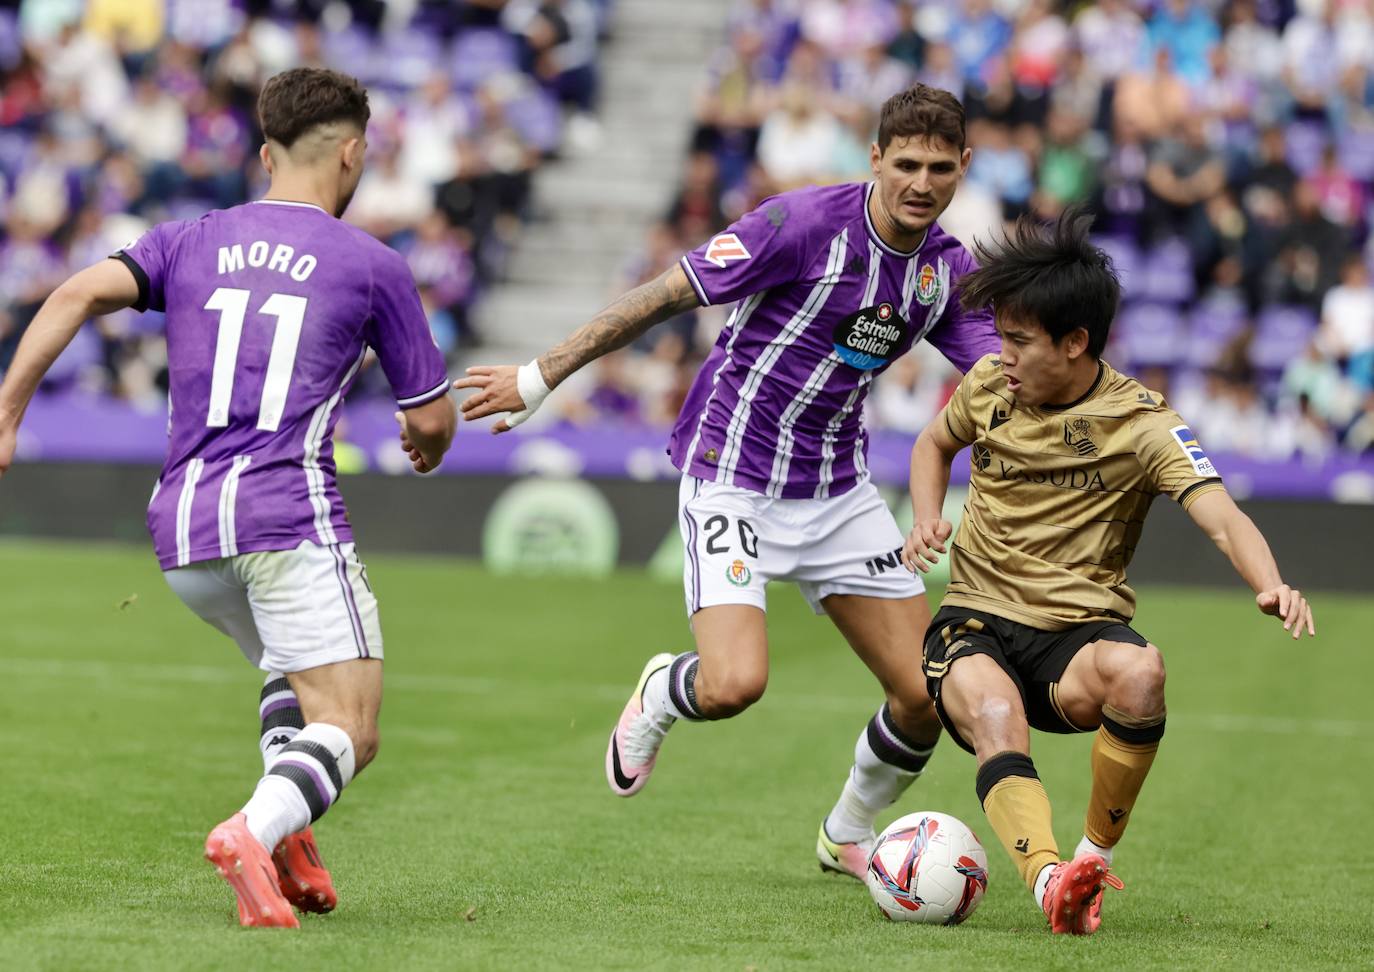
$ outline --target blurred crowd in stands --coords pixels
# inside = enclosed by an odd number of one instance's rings
[[[1339,450],[1374,451],[1374,236],[1374,2],[1364,0],[739,0],[695,104],[695,125],[679,191],[648,246],[626,283],[655,271],[773,193],[807,184],[867,179],[878,110],[888,95],[917,80],[953,91],[966,105],[973,165],[942,225],[965,241],[986,239],[1023,212],[1051,218],[1071,203],[1087,203],[1098,215],[1096,233],[1122,273],[1126,298],[1107,358],[1169,396],[1211,451],[1318,460]],[[579,417],[608,412],[659,419],[672,413],[720,320],[700,312],[637,351],[640,361],[609,364],[591,406],[577,406]],[[878,381],[867,412],[873,425],[915,433],[936,413],[957,375],[939,357],[919,348]],[[680,370],[666,383],[664,367],[675,360]]]
[[[356,76],[370,88],[369,167],[346,216],[407,256],[437,340],[447,353],[473,339],[467,313],[488,283],[498,278],[527,213],[531,174],[572,142],[594,141],[598,53],[611,0],[18,0],[0,1],[0,373],[6,367],[23,330],[47,294],[67,275],[108,255],[158,220],[192,217],[262,195],[266,182],[257,157],[256,96],[265,78],[290,66],[328,66]],[[45,383],[45,394],[112,394],[150,409],[165,409],[165,349],[160,315],[128,312],[100,319],[84,329]],[[365,383],[385,383],[373,368]]]
[[[770,194],[806,184],[866,179],[879,106],[915,79],[953,91],[966,103],[973,165],[942,225],[965,241],[987,238],[1023,212],[1051,218],[1069,204],[1087,202],[1125,283],[1126,299],[1107,358],[1168,395],[1211,449],[1285,458],[1374,451],[1374,36],[1374,0],[735,0],[722,45],[704,72],[679,190],[614,289],[645,281]],[[474,341],[467,312],[501,270],[529,215],[531,174],[568,146],[595,150],[597,62],[612,0],[0,0],[0,370],[43,297],[67,274],[102,257],[155,222],[253,198],[263,190],[253,106],[261,81],[286,66],[322,64],[355,74],[371,89],[370,166],[347,216],[408,256],[439,344],[448,352]],[[595,369],[588,397],[564,405],[568,421],[669,422],[724,318],[706,308],[664,325]],[[95,322],[64,356],[45,390],[109,393],[152,409],[164,407],[165,355],[158,316],[124,313]],[[938,355],[920,347],[879,380],[867,411],[874,426],[915,433],[936,413],[956,376]]]

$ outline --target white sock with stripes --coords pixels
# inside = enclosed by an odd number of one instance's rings
[[[866,839],[872,834],[877,816],[884,809],[893,804],[920,775],[934,747],[922,746],[906,737],[896,725],[886,704],[868,724],[856,742],[854,763],[838,801],[826,819],[825,827],[830,839],[840,843],[855,843]]]
[[[278,754],[242,811],[246,816],[248,829],[271,852],[284,837],[301,830],[324,814],[353,778],[355,763],[353,744],[348,734],[338,727],[324,723],[312,723],[303,728]]]

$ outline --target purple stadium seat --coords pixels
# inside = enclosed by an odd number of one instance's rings
[[[322,42],[325,59],[331,67],[353,75],[366,85],[379,79],[378,47],[375,38],[362,28],[349,27],[339,31],[324,32]]]
[[[1185,303],[1193,298],[1196,285],[1191,255],[1185,243],[1177,239],[1170,239],[1150,248],[1145,252],[1143,266],[1136,278],[1137,284],[1132,294],[1144,300],[1172,303]]]
[[[22,131],[13,129],[0,129],[0,171],[12,182],[24,166],[24,162],[31,149],[32,136]]]
[[[19,62],[22,51],[22,42],[15,12],[10,9],[0,10],[0,69],[8,70]]]
[[[1191,367],[1205,368],[1215,365],[1226,348],[1248,325],[1246,310],[1239,302],[1208,301],[1195,306],[1189,314],[1189,328],[1186,359]]]
[[[1132,367],[1164,366],[1171,367],[1181,362],[1185,349],[1185,331],[1181,315],[1173,308],[1157,304],[1126,304],[1116,321],[1116,345]]]
[[[1121,281],[1123,292],[1134,297],[1139,283],[1137,276],[1141,262],[1141,253],[1135,242],[1129,238],[1114,236],[1094,237],[1093,243],[1106,252],[1113,262]]]
[[[544,153],[551,152],[560,145],[562,133],[562,116],[558,104],[548,93],[541,89],[531,89],[507,104],[505,108],[506,116],[511,125],[526,143]]]
[[[1311,341],[1318,323],[1316,314],[1306,307],[1275,305],[1264,308],[1257,317],[1255,338],[1250,347],[1250,363],[1261,371],[1279,372],[1291,361],[1300,358]]]
[[[1338,158],[1341,165],[1354,179],[1365,183],[1374,182],[1374,128],[1356,127],[1343,132],[1338,145]]]
[[[440,39],[430,33],[407,28],[395,31],[385,36],[379,49],[379,64],[380,72],[386,81],[397,86],[417,86],[443,65],[445,53]]]
[[[485,29],[476,29],[461,33],[455,38],[450,54],[452,80],[457,87],[474,89],[493,76],[518,70],[518,52],[515,38],[501,30]]]
[[[1320,165],[1322,153],[1327,144],[1328,139],[1325,124],[1299,121],[1290,124],[1286,130],[1286,153],[1288,162],[1299,176],[1308,176]]]

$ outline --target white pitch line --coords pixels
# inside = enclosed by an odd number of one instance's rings
[[[121,682],[148,680],[193,683],[222,683],[239,678],[231,669],[204,665],[161,663],[88,661],[25,658],[0,658],[0,672],[20,676],[59,678],[81,677],[107,681],[107,689]],[[1177,713],[1169,715],[1168,726],[1172,730],[1298,735],[1374,739],[1374,722],[1339,719],[1249,715],[1236,713]],[[492,697],[503,694],[517,697],[525,690],[540,686],[538,680],[410,674],[388,674],[385,679],[388,690]],[[785,694],[786,703],[814,711],[853,712],[859,717],[879,700],[876,692],[869,696],[837,695]],[[626,694],[626,685],[609,683],[565,684],[565,688],[583,697],[607,701],[622,701]]]

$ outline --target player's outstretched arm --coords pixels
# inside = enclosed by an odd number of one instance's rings
[[[1237,571],[1256,593],[1256,602],[1260,612],[1282,618],[1284,630],[1291,630],[1293,639],[1299,638],[1304,628],[1309,636],[1316,636],[1312,608],[1300,591],[1283,582],[1276,562],[1265,539],[1251,519],[1238,508],[1230,495],[1221,490],[1213,490],[1200,496],[1187,507],[1189,515],[1231,561]]]
[[[909,570],[927,573],[939,559],[937,554],[947,553],[946,543],[952,532],[952,524],[941,517],[949,482],[951,461],[963,446],[949,432],[942,412],[920,434],[912,451],[909,483],[914,525],[904,545],[903,561]]]
[[[526,366],[475,366],[467,369],[467,376],[453,383],[455,389],[477,389],[461,406],[464,420],[469,421],[500,413],[510,413],[492,428],[496,434],[521,424],[564,379],[596,358],[625,346],[657,324],[697,306],[701,303],[679,263],[659,276],[621,296],[557,346]]]
[[[133,305],[139,297],[138,285],[131,271],[118,260],[105,260],[75,274],[56,289],[43,304],[24,334],[0,390],[0,476],[10,467],[17,440],[17,431],[28,404],[43,377],[86,320]]]
[[[456,408],[450,396],[446,396],[411,409],[396,412],[395,417],[400,427],[400,438],[403,450],[407,453],[416,471],[422,474],[430,472],[437,468],[451,445],[456,428]]]

